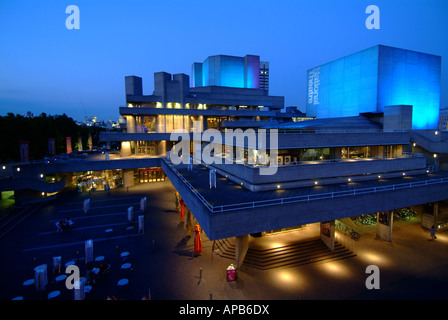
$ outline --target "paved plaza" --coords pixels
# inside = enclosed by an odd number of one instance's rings
[[[62,260],[62,274],[67,262],[73,261],[80,268],[82,277],[86,274],[85,251],[85,240],[93,240],[93,257],[103,256],[105,261],[111,265],[111,269],[102,279],[98,279],[90,292],[86,293],[85,300],[106,300],[109,296],[122,300],[139,300],[150,295],[152,300],[243,300],[398,299],[448,299],[448,232],[438,233],[436,241],[430,241],[428,231],[423,229],[418,218],[411,221],[397,221],[394,226],[392,243],[376,239],[374,228],[365,228],[355,248],[357,255],[347,259],[323,263],[314,263],[298,267],[258,270],[242,265],[236,282],[226,282],[226,269],[233,261],[218,255],[212,242],[202,233],[203,251],[198,257],[193,254],[193,231],[190,237],[175,208],[175,190],[169,181],[154,183],[138,184],[128,189],[118,188],[108,193],[101,191],[90,193],[91,209],[85,214],[83,210],[83,200],[89,197],[88,193],[67,192],[59,195],[57,199],[46,203],[10,233],[0,240],[0,300],[7,300],[20,296],[25,300],[47,300],[49,294],[57,290],[61,293],[53,299],[73,300],[74,292],[65,288],[65,281],[56,281],[59,272],[53,270],[53,257],[60,256]],[[267,246],[318,236],[318,227],[310,225],[304,230],[252,239],[251,246]],[[45,290],[38,292],[33,285],[27,285],[27,281],[34,278],[34,267],[45,263],[48,268],[48,284]],[[380,268],[381,289],[377,290],[367,290],[365,284],[367,266],[373,264]],[[57,234],[55,222],[69,217],[74,223],[74,228]],[[144,215],[144,235],[137,232],[137,219],[138,215]],[[147,197],[147,209],[141,213],[139,204],[142,197]],[[129,205],[134,207],[133,221],[129,222],[127,212]],[[130,252],[127,260],[123,261],[120,255],[124,252]],[[126,285],[117,285],[122,278],[128,280]],[[130,263],[132,268],[122,269],[123,263]]]

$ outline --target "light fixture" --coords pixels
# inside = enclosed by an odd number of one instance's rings
[[[319,183],[316,181],[314,181],[314,184],[317,185]]]
[[[378,175],[378,178],[381,178],[381,175]]]
[[[351,178],[348,178],[347,181],[350,182],[351,180]]]
[[[42,174],[40,174],[40,178],[43,178],[45,176]]]
[[[280,185],[277,185],[277,189],[280,189]]]
[[[438,135],[438,131],[435,131],[435,135]]]
[[[6,166],[2,166],[2,169],[5,170],[6,168]]]
[[[18,167],[16,168],[17,172],[20,172],[21,168],[20,170],[20,167]]]
[[[433,157],[436,158],[437,158],[437,154],[434,154]]]
[[[407,174],[404,172],[401,174],[404,176]]]

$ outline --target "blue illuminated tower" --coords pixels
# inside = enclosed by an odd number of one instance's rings
[[[215,56],[210,56],[202,63],[194,63],[192,66],[192,87],[213,86],[219,86],[241,88],[259,88],[260,57],[255,55],[247,55],[243,57],[224,55],[217,55]]]
[[[360,113],[371,112],[383,112],[385,106],[394,105],[413,105],[413,116],[412,125],[413,129],[436,129],[438,125],[440,101],[441,57],[434,55],[386,46],[378,45],[308,70],[307,75],[307,116],[319,118],[326,118],[346,116],[356,116]]]

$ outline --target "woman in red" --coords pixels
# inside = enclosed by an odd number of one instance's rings
[[[196,224],[195,229],[194,247],[194,250],[196,254],[200,254],[202,251],[202,242],[200,234],[200,226]]]

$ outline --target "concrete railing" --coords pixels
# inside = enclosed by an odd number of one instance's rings
[[[340,191],[324,193],[311,194],[299,196],[256,201],[232,204],[213,206],[193,187],[183,175],[179,173],[175,167],[165,158],[161,159],[193,193],[204,205],[211,213],[220,213],[239,210],[252,209],[263,207],[280,205],[326,199],[332,199],[342,197],[370,194],[375,194],[375,193],[422,187],[430,185],[448,183],[448,178],[431,179],[427,180],[405,183],[395,184],[384,186],[380,186]]]
[[[212,212],[216,213],[239,210],[250,209],[261,207],[279,205],[317,200],[338,198],[339,197],[353,196],[367,194],[372,194],[380,192],[392,191],[419,187],[436,184],[448,183],[448,178],[441,178],[439,179],[434,179],[414,182],[399,184],[366,188],[355,189],[343,191],[324,193],[312,194],[294,197],[289,197],[276,199],[255,201],[251,202],[233,204],[217,206],[212,206]]]
[[[190,190],[209,210],[209,211],[213,212],[213,206],[195,189],[182,174],[180,174],[174,166],[174,165],[170,163],[165,159],[167,158],[162,158],[162,160],[173,172]]]

